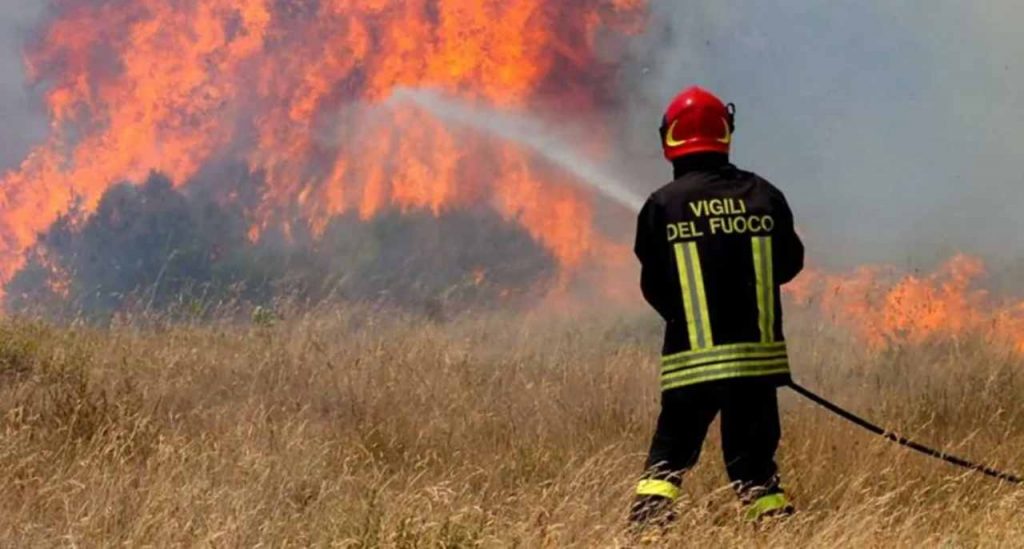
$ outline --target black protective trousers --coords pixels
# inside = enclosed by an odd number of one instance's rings
[[[717,414],[721,413],[721,438],[726,470],[740,497],[746,501],[782,491],[774,458],[781,436],[776,385],[757,379],[737,379],[685,387],[662,393],[662,406],[646,467],[648,479],[669,481],[678,486],[685,471],[696,465],[709,427]]]

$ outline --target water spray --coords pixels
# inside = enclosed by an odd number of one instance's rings
[[[447,97],[436,91],[404,88],[395,91],[390,100],[396,102],[409,102],[423,109],[444,121],[473,129],[523,146],[538,155],[574,175],[580,182],[589,186],[604,196],[633,211],[639,211],[643,203],[643,198],[623,184],[604,168],[595,163],[558,137],[551,127],[524,113],[507,113],[477,105],[472,105]]]
[[[608,198],[633,211],[639,211],[643,202],[642,198],[621,183],[605,169],[592,162],[560,138],[545,124],[524,114],[510,114],[479,106],[469,105],[431,90],[399,89],[392,96],[391,101],[409,102],[448,122],[468,127],[523,146],[574,175],[582,182]],[[929,447],[885,429],[856,415],[794,382],[788,386],[800,396],[861,428],[906,448],[956,466],[1016,485],[1024,485],[1024,478]]]

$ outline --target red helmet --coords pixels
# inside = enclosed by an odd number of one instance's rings
[[[666,111],[661,128],[662,143],[665,156],[670,161],[686,155],[710,152],[729,154],[735,127],[735,106],[731,103],[727,105],[716,96],[704,89],[696,86],[685,90],[674,99]]]

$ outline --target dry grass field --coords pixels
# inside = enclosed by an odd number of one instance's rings
[[[657,326],[647,315],[602,313],[608,320],[488,314],[443,323],[358,309],[283,314],[275,321],[166,325],[127,321],[106,329],[6,320],[0,327],[0,547],[74,546],[609,547],[629,545],[623,522],[657,411]],[[784,396],[784,442],[779,456],[789,490],[802,511],[790,520],[756,529],[744,523],[724,478],[715,436],[709,440],[700,466],[689,475],[679,523],[662,542],[666,545],[705,547],[904,546],[985,547],[1024,546],[1024,492],[905,452],[828,416],[787,392]],[[1014,356],[966,340],[872,354],[811,318],[794,315],[790,331],[797,375],[805,384],[870,417],[916,437],[1011,470],[1024,468],[1024,363]]]

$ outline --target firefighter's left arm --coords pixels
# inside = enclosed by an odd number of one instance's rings
[[[783,194],[776,189],[773,198],[776,224],[775,233],[777,243],[775,248],[776,272],[776,279],[780,286],[791,281],[803,270],[805,250],[802,242],[795,230],[794,216]]]

